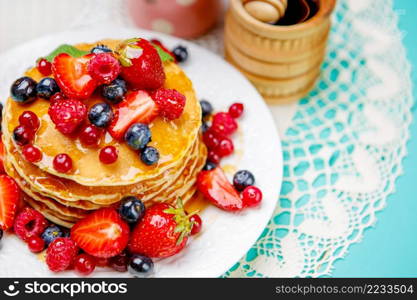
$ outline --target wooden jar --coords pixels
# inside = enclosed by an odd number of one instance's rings
[[[317,0],[318,8],[316,14],[306,21],[298,24],[285,26],[275,25],[261,22],[252,17],[245,9],[243,5],[244,0],[231,0],[229,10],[226,17],[225,34],[225,53],[226,59],[238,68],[256,87],[266,100],[271,103],[279,103],[297,100],[305,95],[314,85],[320,73],[320,69],[324,56],[330,28],[330,15],[334,8],[336,0]]]

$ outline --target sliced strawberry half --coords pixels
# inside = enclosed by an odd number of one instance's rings
[[[111,135],[116,139],[122,139],[125,133],[130,126],[134,123],[143,123],[147,124],[154,120],[158,114],[158,110],[157,106],[148,93],[148,92],[141,90],[135,91],[129,93],[124,100],[115,107],[115,114],[111,125],[108,130]]]
[[[71,230],[71,239],[75,241],[79,247],[87,253],[96,257],[107,258],[115,256],[121,253],[125,248],[129,239],[129,227],[121,218],[114,208],[103,208],[94,212],[74,225]]]
[[[210,201],[215,205],[220,208],[227,211],[235,211],[243,209],[243,203],[238,193],[233,186],[228,180],[223,171],[220,167],[218,167],[209,171],[201,171],[198,176],[197,181],[197,186],[199,191]]]
[[[52,71],[55,79],[61,89],[67,97],[81,99],[88,99],[94,91],[98,85],[97,81],[88,73],[88,64],[92,56],[93,55],[89,55],[78,58],[73,57],[66,53],[62,53],[55,57],[52,67]]]
[[[6,230],[13,226],[15,216],[18,205],[20,201],[20,190],[13,178],[7,175],[0,175],[0,229]]]

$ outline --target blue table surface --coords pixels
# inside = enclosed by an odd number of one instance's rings
[[[404,173],[396,182],[396,192],[387,198],[387,207],[377,214],[378,221],[374,227],[365,231],[362,242],[351,246],[345,258],[336,262],[334,266],[333,277],[417,277],[417,147],[417,110],[415,104],[413,110],[413,122],[410,129],[411,135],[407,148],[409,153],[403,161]],[[408,57],[412,65],[413,97],[417,100],[417,0],[394,0],[394,8],[400,13],[399,28],[405,33],[404,42]]]

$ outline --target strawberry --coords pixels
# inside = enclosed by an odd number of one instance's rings
[[[164,258],[172,256],[180,252],[186,245],[187,241],[192,229],[193,223],[190,219],[191,216],[187,216],[182,206],[181,200],[176,207],[166,203],[157,204],[147,209],[144,216],[136,226],[131,237],[128,247],[131,253],[144,255],[155,258]]]
[[[92,55],[89,55],[77,58],[71,56],[65,53],[62,53],[55,57],[52,67],[53,75],[61,90],[67,97],[79,99],[86,99],[90,97],[98,85],[98,82],[88,73],[88,64]]]
[[[75,99],[64,99],[52,103],[49,108],[48,113],[52,121],[60,132],[64,134],[70,134],[74,132],[82,123],[86,119],[87,113],[87,109],[86,105],[79,100]]]
[[[121,139],[124,135],[128,128],[134,123],[143,123],[147,124],[154,120],[158,114],[158,110],[157,106],[148,93],[148,92],[141,90],[137,91],[133,91],[127,94],[124,100],[115,106],[115,114],[111,124],[108,129],[109,133],[116,139]]]
[[[0,175],[0,230],[6,230],[13,226],[15,216],[18,205],[20,201],[20,190],[13,178],[7,175]]]
[[[102,208],[92,213],[74,225],[71,230],[71,237],[77,244],[80,248],[90,255],[103,258],[107,258],[115,256],[121,253],[125,248],[129,239],[129,227],[121,218],[114,208]]]
[[[228,180],[225,175],[223,171],[220,167],[218,167],[209,171],[201,171],[197,178],[197,187],[200,192],[210,201],[215,205],[220,208],[227,211],[237,211],[243,209],[243,203],[238,193],[233,186]]]
[[[4,145],[2,141],[1,136],[0,137],[0,174],[4,174],[5,173],[4,164],[4,158],[5,152]]]
[[[124,79],[134,87],[138,89],[159,89],[164,83],[165,79],[165,75],[162,62],[157,50],[155,48],[148,40],[135,38],[124,41],[119,47],[117,51],[119,55],[119,60],[122,65],[122,70],[121,77]]]
[[[182,94],[175,90],[171,89],[160,88],[156,92],[152,94],[152,98],[157,105],[159,110],[159,114],[169,120],[174,120],[179,118],[183,113],[186,102],[186,97]]]

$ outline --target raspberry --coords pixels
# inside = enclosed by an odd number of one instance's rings
[[[110,53],[99,53],[94,56],[90,61],[88,67],[88,71],[91,76],[101,84],[109,84],[117,78],[121,71],[121,66],[118,60]]]
[[[213,131],[219,134],[223,135],[228,136],[232,134],[236,131],[238,127],[237,123],[232,117],[229,113],[219,112],[221,113],[217,113],[213,116],[212,127]]]
[[[48,225],[47,221],[42,214],[35,210],[31,208],[27,207],[21,212],[17,216],[14,223],[14,231],[18,237],[25,241],[29,238],[33,236],[39,236],[45,229]]]
[[[50,270],[54,272],[58,272],[66,270],[72,263],[78,252],[78,248],[75,243],[69,238],[56,238],[49,246],[47,252],[46,258],[46,262]]]
[[[64,134],[69,134],[74,132],[81,124],[86,118],[87,114],[87,108],[85,104],[78,100],[74,99],[65,99],[53,102],[50,106],[48,112],[51,119],[59,131]]]
[[[186,103],[186,99],[184,95],[175,90],[171,89],[167,89],[161,88],[155,92],[152,96],[153,99],[157,105],[159,109],[159,114],[164,117],[170,120],[174,120],[179,118],[182,114]]]

